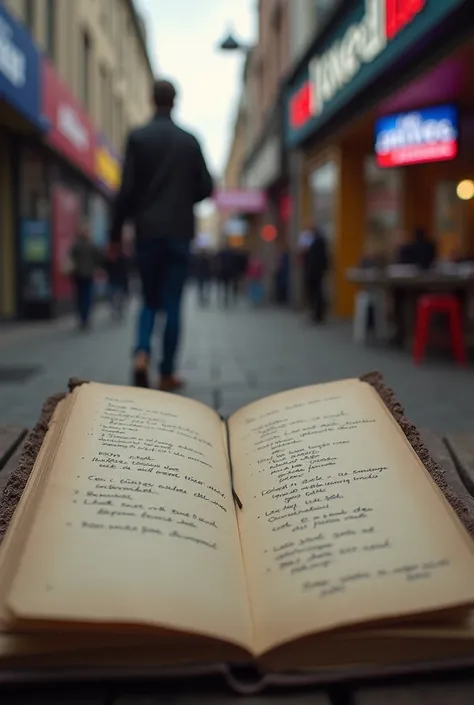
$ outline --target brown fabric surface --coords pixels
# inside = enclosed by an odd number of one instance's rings
[[[474,520],[464,502],[451,491],[444,477],[443,470],[433,458],[423,442],[417,429],[406,417],[402,406],[398,401],[394,392],[384,383],[382,375],[377,371],[361,376],[362,380],[371,384],[378,393],[402,429],[405,435],[426,468],[445,495],[447,499],[471,535],[474,535]],[[58,394],[47,399],[42,409],[38,422],[27,438],[22,456],[18,465],[11,475],[0,497],[0,543],[1,543],[26,484],[47,431],[50,420],[59,401],[64,398],[65,394]],[[68,386],[70,391],[86,381],[71,379]]]
[[[444,494],[446,498],[470,534],[474,537],[474,519],[464,501],[453,492],[446,481],[442,467],[437,463],[424,443],[416,426],[405,416],[403,408],[396,398],[395,392],[384,383],[382,375],[378,372],[372,372],[360,378],[372,385],[394,417],[423,464]]]

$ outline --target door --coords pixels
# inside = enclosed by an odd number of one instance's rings
[[[465,253],[466,241],[466,210],[467,204],[459,199],[456,192],[457,182],[453,181],[441,181],[436,185],[435,198],[435,234],[439,259],[452,261]]]

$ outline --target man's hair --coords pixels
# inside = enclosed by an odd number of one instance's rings
[[[157,109],[169,109],[173,108],[176,95],[176,89],[170,81],[164,80],[157,80],[154,85],[153,96],[154,103]]]

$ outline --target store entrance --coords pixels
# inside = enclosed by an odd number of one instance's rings
[[[467,226],[467,204],[457,196],[458,182],[453,180],[444,180],[437,183],[435,189],[434,218],[434,236],[436,241],[438,258],[442,261],[455,261],[462,258],[468,247],[469,237]]]

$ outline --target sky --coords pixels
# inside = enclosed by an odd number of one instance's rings
[[[238,52],[225,53],[216,48],[231,27],[235,36],[244,43],[253,43],[255,35],[257,1],[253,0],[136,0],[136,6],[142,12],[147,26],[149,51],[156,74],[164,78],[170,78],[178,88],[179,94],[175,118],[183,127],[192,131],[201,141],[206,159],[214,176],[220,176],[227,158],[238,101],[239,89],[244,57]]]

